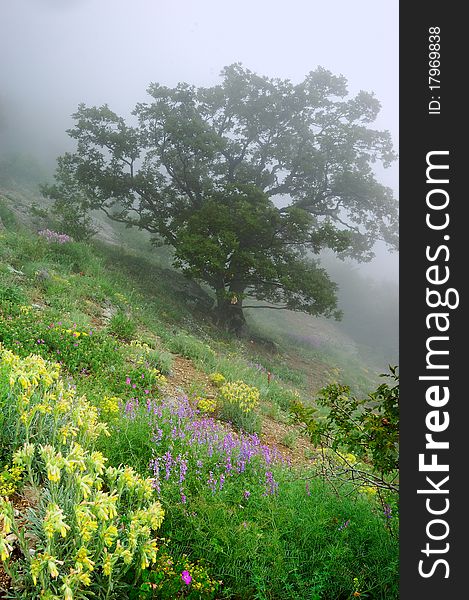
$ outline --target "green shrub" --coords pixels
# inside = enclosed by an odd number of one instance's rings
[[[104,332],[87,330],[51,323],[46,324],[42,320],[42,315],[28,306],[21,306],[9,311],[8,318],[0,316],[0,339],[7,348],[14,349],[21,357],[34,353],[51,360],[61,362],[71,373],[96,373],[123,368],[123,357],[115,341]]]
[[[125,341],[131,341],[135,336],[137,330],[137,326],[133,319],[129,317],[123,312],[118,312],[112,316],[108,328],[111,334],[115,336],[119,339]]]
[[[226,382],[219,390],[218,396],[219,414],[220,418],[249,433],[260,433],[261,429],[261,419],[254,411],[258,404],[260,396],[257,388],[248,385],[240,380],[236,382]]]
[[[23,305],[26,301],[26,295],[20,287],[13,285],[2,285],[0,282],[0,302],[2,303],[6,302],[17,305]]]

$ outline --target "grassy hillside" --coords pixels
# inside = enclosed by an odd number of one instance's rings
[[[28,211],[29,193],[9,190],[0,195],[0,311],[2,435],[0,494],[10,499],[2,503],[4,533],[10,505],[22,514],[2,552],[5,567],[4,580],[14,597],[40,598],[40,587],[49,598],[133,598],[346,599],[354,597],[389,599],[398,597],[397,505],[379,490],[321,477],[321,453],[290,419],[290,405],[298,399],[313,407],[320,388],[337,380],[363,395],[375,387],[378,373],[363,363],[355,342],[331,322],[284,312],[281,317],[253,309],[248,316],[252,334],[248,340],[234,339],[214,327],[209,317],[210,294],[171,270],[164,250],[150,252],[124,231],[107,225],[100,240],[86,245],[38,234],[38,223],[31,222]],[[117,513],[105,508],[101,521],[95,508],[103,498],[116,503]],[[29,531],[34,553],[26,550],[20,531]],[[85,406],[94,432],[75,411]],[[70,411],[60,411],[61,397],[69,397]],[[52,521],[51,505],[56,507],[56,525],[44,526]],[[88,522],[94,535],[86,534],[83,523]],[[78,441],[84,458],[76,459]],[[86,511],[88,521],[76,517]]]

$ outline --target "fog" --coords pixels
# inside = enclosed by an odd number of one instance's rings
[[[362,90],[373,91],[383,107],[374,127],[390,130],[396,151],[398,147],[398,0],[379,2],[375,0],[330,0],[326,3],[312,0],[292,0],[287,3],[276,0],[239,0],[233,3],[211,0],[167,2],[151,0],[15,0],[2,3],[0,10],[2,33],[0,40],[0,153],[22,152],[33,156],[48,169],[52,171],[56,156],[74,147],[65,130],[73,124],[71,116],[81,101],[91,106],[106,103],[119,114],[128,115],[137,102],[146,100],[146,89],[151,81],[173,86],[182,81],[205,86],[218,84],[221,68],[238,61],[258,74],[289,79],[294,83],[301,81],[309,71],[321,66],[346,77],[352,94]],[[381,280],[397,280],[398,256],[377,245],[377,259],[360,267],[361,272]],[[398,193],[398,163],[385,170],[377,167],[378,179]]]

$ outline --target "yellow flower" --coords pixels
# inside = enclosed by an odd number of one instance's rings
[[[141,570],[147,569],[150,563],[156,563],[157,549],[156,540],[148,540],[142,545],[141,552]]]
[[[81,537],[83,542],[87,542],[91,540],[94,534],[98,528],[98,523],[94,515],[88,507],[81,504],[75,508],[75,514],[78,525],[80,537]]]
[[[33,580],[34,585],[38,584],[37,583],[37,578],[41,570],[42,565],[42,561],[41,561],[38,556],[31,561],[30,569],[30,573]],[[2,558],[2,560],[6,560],[4,559]]]
[[[98,451],[95,451],[91,453],[90,461],[92,466],[96,473],[101,474],[104,472],[105,467],[105,463],[108,459],[104,457],[102,453]]]
[[[64,600],[73,600],[73,594],[72,590],[68,584],[66,583],[65,582],[61,588],[64,594]]]
[[[69,437],[76,437],[78,432],[78,428],[74,427],[72,424],[68,423],[67,424],[63,426],[59,429],[59,433],[62,444],[65,445]]]
[[[257,388],[249,386],[242,381],[237,381],[235,382],[229,382],[225,384],[220,388],[219,395],[222,402],[237,405],[246,413],[251,412],[259,402],[260,397],[260,393]]]
[[[105,556],[103,560],[103,564],[102,566],[103,570],[103,574],[106,576],[110,576],[112,571],[112,566],[111,555],[105,549]]]
[[[58,568],[57,567],[57,563],[62,564],[64,563],[61,561],[57,561],[57,559],[53,557],[49,557],[51,558],[48,561],[48,566],[49,572],[52,578],[57,578],[59,574]]]
[[[89,558],[89,554],[87,549],[83,545],[77,552],[75,556],[76,565],[78,569],[84,568],[89,571],[93,571],[95,563]]]
[[[119,406],[120,398],[113,396],[110,397],[105,395],[101,403],[101,408],[104,413],[111,414],[117,414],[119,411]]]
[[[216,400],[208,398],[198,398],[197,401],[197,408],[199,409],[203,412],[210,413],[214,412],[217,406],[217,404]]]
[[[116,506],[118,498],[116,492],[109,494],[98,490],[95,494],[94,501],[88,501],[87,503],[93,512],[99,520],[108,520],[113,518],[117,515]]]
[[[49,503],[43,522],[43,528],[48,539],[52,539],[54,533],[59,533],[65,539],[67,532],[70,528],[70,527],[65,521],[63,510],[55,503]]]
[[[103,540],[106,546],[110,547],[113,543],[118,534],[118,531],[115,525],[109,525],[103,533]]]

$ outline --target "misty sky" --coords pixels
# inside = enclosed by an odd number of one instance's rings
[[[49,160],[65,150],[72,149],[64,130],[72,125],[71,115],[81,101],[91,106],[108,103],[113,110],[124,115],[129,113],[137,102],[147,100],[146,89],[151,81],[173,86],[182,81],[204,86],[218,84],[221,68],[234,62],[242,62],[244,66],[261,75],[286,78],[296,84],[319,65],[347,78],[350,92],[355,93],[362,89],[375,92],[382,105],[382,111],[374,126],[391,132],[396,151],[398,146],[398,0],[317,0],[238,0],[234,2],[208,0],[1,0],[0,5],[0,135],[12,145],[15,136],[33,152]],[[393,279],[397,277],[397,253],[387,258],[380,252],[380,260],[367,267],[367,273]],[[380,181],[393,189],[398,197],[398,164],[389,169],[377,171]]]

